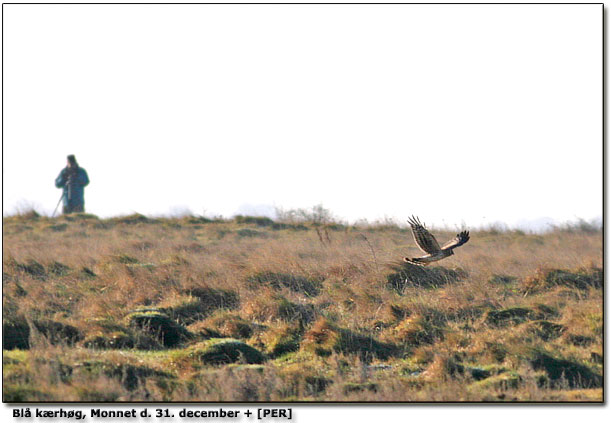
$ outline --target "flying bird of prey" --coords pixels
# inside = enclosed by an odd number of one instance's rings
[[[415,242],[421,250],[428,254],[422,257],[412,258],[405,257],[403,261],[418,265],[425,266],[432,262],[440,260],[454,254],[453,249],[464,244],[470,239],[468,231],[463,231],[456,235],[457,236],[442,246],[441,248],[435,238],[424,226],[417,217],[412,216],[408,221],[411,227]]]

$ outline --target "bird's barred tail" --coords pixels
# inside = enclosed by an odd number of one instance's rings
[[[404,257],[404,261],[409,263],[412,264],[420,266],[427,266],[428,264],[429,263],[424,261],[420,258],[414,258]]]

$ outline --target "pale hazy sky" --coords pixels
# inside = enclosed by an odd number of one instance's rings
[[[479,226],[501,221],[511,225],[545,217],[560,221],[602,217],[602,5],[131,5],[4,5],[4,83],[3,214],[12,214],[18,207],[30,204],[50,215],[62,193],[53,184],[69,153],[88,171],[92,183],[86,189],[86,210],[103,217],[136,212],[159,216],[187,209],[196,214],[229,216],[266,207],[307,208],[320,203],[345,220],[392,218],[402,221],[413,213],[429,224]]]

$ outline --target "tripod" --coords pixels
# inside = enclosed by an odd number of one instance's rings
[[[55,209],[53,213],[52,218],[54,217],[56,213],[58,208],[64,197],[64,193],[62,191],[62,194]]]

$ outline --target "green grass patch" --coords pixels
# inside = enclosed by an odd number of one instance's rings
[[[188,347],[174,353],[173,360],[177,362],[190,362],[191,364],[216,365],[222,365],[231,363],[254,364],[260,364],[265,361],[265,357],[261,352],[249,345],[241,341],[234,339],[211,339]]]

